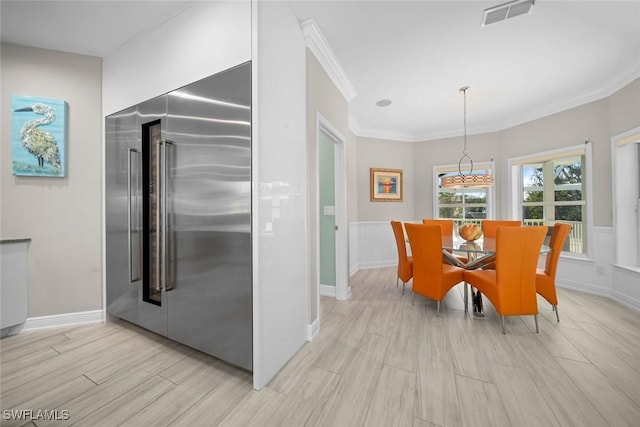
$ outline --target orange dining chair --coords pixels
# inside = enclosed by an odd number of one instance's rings
[[[440,303],[451,288],[464,280],[464,269],[443,262],[442,243],[442,230],[440,225],[409,224],[405,225],[413,257],[413,281],[412,288],[414,300],[416,293],[437,301],[437,311],[439,315]]]
[[[507,226],[519,227],[522,225],[520,220],[482,220],[482,228],[484,237],[492,238],[496,238],[497,234],[497,228],[500,227],[509,227]]]
[[[497,232],[496,243],[496,270],[466,270],[464,274],[464,280],[472,286],[476,288],[492,302],[496,310],[501,317],[502,331],[505,335],[504,316],[511,315],[534,315],[537,334],[538,330],[538,314],[536,290],[536,275],[537,263],[541,247],[547,232],[547,227],[541,226],[534,227],[500,227]]]
[[[536,289],[537,293],[544,297],[553,307],[556,314],[557,322],[559,322],[558,303],[555,280],[559,258],[565,241],[570,231],[571,225],[564,223],[556,223],[553,227],[549,244],[551,251],[546,257],[546,264],[544,270],[538,268],[536,276]]]
[[[496,238],[497,232],[498,227],[521,227],[521,221],[517,220],[483,220],[482,223],[483,236],[490,238]],[[496,268],[495,263],[491,263],[482,268],[488,270],[492,270]]]
[[[407,255],[405,239],[402,222],[396,221],[391,221],[391,224],[396,242],[398,255],[397,278],[396,286],[398,286],[398,280],[402,280],[403,284],[402,294],[404,295],[405,285],[413,276],[413,264],[412,257]]]
[[[451,219],[423,219],[422,221],[423,225],[440,225],[442,229],[442,236],[448,236],[453,237],[454,221]],[[466,264],[469,260],[467,258],[457,254],[454,254],[450,251],[455,258],[456,258],[461,262]]]

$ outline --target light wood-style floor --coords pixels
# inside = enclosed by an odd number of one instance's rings
[[[395,284],[395,267],[360,271],[351,280],[353,298],[345,303],[323,297],[321,305],[321,331],[314,341],[306,344],[262,392],[252,391],[250,374],[124,322],[29,332],[0,340],[1,369],[0,422],[2,426],[24,425],[133,426],[362,426],[640,426],[640,314],[607,299],[560,289],[560,324],[546,301],[540,300],[540,334],[535,334],[532,316],[506,318],[507,334],[502,336],[499,319],[489,302],[485,301],[486,318],[480,319],[464,315],[461,284],[448,294],[440,316],[436,315],[436,303],[417,296],[413,306],[410,289],[403,297]],[[6,420],[10,409],[45,410],[57,410],[60,417],[68,414],[68,421]]]

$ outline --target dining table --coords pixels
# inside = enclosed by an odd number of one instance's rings
[[[496,256],[496,238],[483,237],[473,241],[468,241],[456,236],[443,236],[442,241],[444,260],[453,265],[469,270],[481,269],[495,262]],[[473,314],[477,317],[484,317],[484,313],[481,292],[472,289]],[[464,289],[464,298],[465,312],[467,311],[468,303],[468,288],[465,282]],[[540,251],[541,255],[551,251],[550,247],[546,244],[543,244]],[[452,254],[456,252],[466,255],[466,263]]]

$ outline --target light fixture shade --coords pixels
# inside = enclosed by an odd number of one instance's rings
[[[467,175],[459,175],[445,176],[441,178],[441,187],[446,188],[466,188],[470,187],[475,188],[480,188],[491,187],[493,183],[493,179],[492,175],[486,174],[469,174]]]

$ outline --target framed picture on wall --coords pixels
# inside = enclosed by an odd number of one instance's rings
[[[393,169],[371,168],[370,171],[370,201],[391,202],[401,202],[403,199],[403,171],[400,169]]]
[[[11,105],[12,117],[11,125],[12,165],[12,174],[18,176],[59,177],[66,177],[66,134],[67,106],[66,101],[25,96],[13,96]]]

